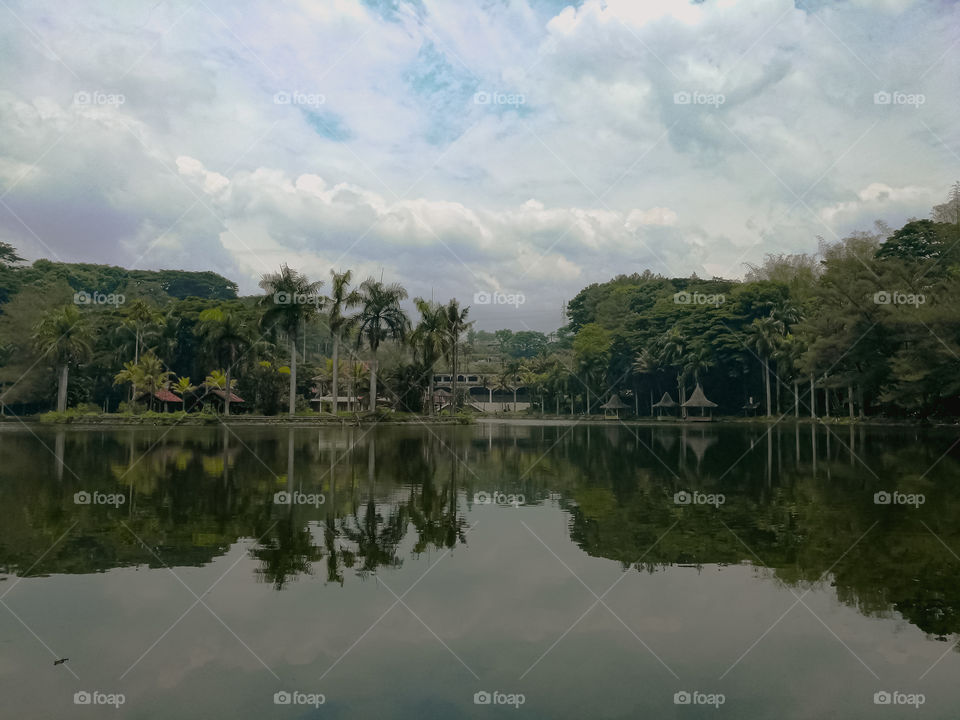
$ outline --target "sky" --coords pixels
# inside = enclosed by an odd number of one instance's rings
[[[647,269],[671,277],[738,277],[769,253],[814,252],[821,237],[830,242],[882,220],[893,226],[928,214],[960,176],[960,126],[957,121],[960,4],[943,0],[582,0],[289,0],[283,3],[201,0],[85,2],[0,0],[0,237],[28,257],[153,269],[214,270],[238,282],[242,293],[257,292],[258,279],[284,262],[314,278],[328,280],[331,267],[403,284],[413,296],[468,303],[478,327],[551,330],[563,324],[562,305],[589,283]]]

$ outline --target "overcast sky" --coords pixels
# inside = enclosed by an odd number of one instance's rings
[[[926,217],[960,175],[960,126],[957,122],[960,6],[949,0],[704,0],[584,0],[321,0],[275,3],[203,0],[88,2],[1,0],[0,15],[0,237],[28,256],[146,268],[214,269],[254,293],[259,276],[285,263],[324,280],[332,266],[403,283],[412,295],[461,298],[482,327],[553,329],[561,323],[561,304],[587,284],[647,268],[671,276],[742,276],[744,263],[769,253],[814,251],[818,235],[831,240],[882,219],[894,225],[911,216]],[[523,304],[477,304],[475,292],[522,295]]]

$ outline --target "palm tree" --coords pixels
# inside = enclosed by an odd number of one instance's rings
[[[199,316],[198,334],[203,337],[218,361],[224,361],[226,367],[225,374],[227,386],[232,386],[231,377],[232,368],[237,360],[238,351],[250,347],[250,340],[246,323],[240,316],[230,311],[219,308],[211,308],[201,312]],[[224,415],[230,416],[230,392],[225,395]]]
[[[344,311],[359,304],[362,299],[357,290],[348,290],[351,279],[351,270],[342,273],[338,273],[331,269],[332,280],[331,285],[331,295],[326,299],[327,307],[327,323],[332,336],[333,346],[332,350],[333,362],[332,387],[331,394],[333,398],[332,411],[336,415],[338,404],[339,348],[342,332],[350,325],[350,319],[344,315]]]
[[[127,383],[131,384],[131,388],[135,388],[139,385],[143,385],[143,370],[139,363],[135,363],[132,361],[128,361],[123,364],[124,369],[115,374],[113,385]],[[134,396],[131,401],[132,403],[137,400]]]
[[[452,410],[456,413],[457,405],[457,383],[460,337],[472,326],[472,322],[466,322],[470,307],[466,307],[461,310],[458,301],[453,297],[443,309],[445,317],[445,326],[448,338],[446,346],[446,354],[451,363],[452,377]]]
[[[653,414],[653,380],[660,369],[660,365],[655,355],[645,348],[636,357],[632,367],[633,371],[635,375],[645,375],[651,378],[649,385],[650,411],[652,417]],[[639,416],[639,411],[637,406],[637,413]]]
[[[776,351],[778,340],[780,336],[782,324],[771,316],[757,318],[748,326],[746,343],[747,347],[755,351],[760,360],[763,369],[766,397],[767,416],[772,418],[772,411],[769,360]]]
[[[33,339],[36,346],[44,355],[50,354],[59,370],[59,377],[57,401],[57,412],[66,411],[69,369],[71,365],[78,365],[92,354],[90,332],[86,317],[74,306],[65,306],[61,308],[49,311],[35,327]]]
[[[685,380],[682,367],[687,345],[686,340],[678,329],[672,328],[661,340],[661,349],[659,359],[661,364],[677,368],[677,384],[681,407],[686,400],[685,393]],[[683,416],[686,416],[685,409],[682,409]]]
[[[700,384],[700,374],[714,366],[714,362],[712,352],[709,346],[698,343],[689,349],[685,359],[685,363],[683,369],[684,375],[688,377],[692,376],[694,380],[695,384]]]
[[[421,318],[411,337],[412,344],[416,353],[429,374],[428,387],[428,411],[431,417],[434,413],[434,366],[446,353],[448,334],[446,324],[447,318],[444,307],[436,303],[427,301],[418,297],[414,301]]]
[[[138,364],[142,384],[149,396],[149,408],[153,410],[155,395],[161,389],[168,389],[171,377],[173,373],[165,369],[161,360],[154,355],[152,351],[147,351],[141,358]]]
[[[296,343],[302,324],[316,313],[321,302],[318,294],[323,281],[310,282],[307,277],[283,264],[278,273],[265,274],[258,285],[267,293],[260,301],[265,310],[261,322],[267,328],[272,330],[278,328],[285,334],[289,341],[291,360],[290,368],[289,415],[294,416],[296,407]]]
[[[171,386],[171,391],[182,399],[184,404],[184,410],[186,410],[186,400],[187,396],[193,393],[197,390],[197,387],[192,384],[189,376],[180,376]]]
[[[400,301],[407,299],[407,291],[398,283],[386,284],[369,277],[360,286],[363,306],[359,314],[355,316],[351,323],[357,327],[357,348],[365,344],[369,347],[373,355],[370,367],[370,394],[369,409],[372,413],[376,408],[377,352],[382,341],[389,339],[403,341],[407,335],[410,323],[406,315],[400,306]]]

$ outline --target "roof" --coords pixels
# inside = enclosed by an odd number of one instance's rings
[[[183,402],[182,398],[178,396],[166,389],[161,388],[153,392],[153,397],[157,400],[163,402],[174,402],[179,403]],[[150,394],[149,392],[145,392],[138,394],[138,398],[144,397]]]
[[[226,395],[225,391],[218,388],[210,388],[208,392],[216,395],[222,399],[226,399]],[[244,400],[234,393],[230,392],[230,399],[231,403],[236,402],[244,402]]]
[[[669,392],[665,392],[660,401],[654,404],[653,407],[676,407],[677,403],[673,401],[672,397],[669,394]]]
[[[711,401],[706,398],[699,383],[696,387],[689,400],[683,403],[683,407],[695,407],[708,408],[717,407],[717,404]]]
[[[309,402],[332,402],[334,398],[332,395],[325,395],[311,398]],[[337,402],[350,402],[358,400],[357,396],[346,396],[338,395]]]
[[[613,394],[608,401],[604,405],[600,406],[602,410],[603,409],[613,409],[615,410],[628,408],[628,406],[622,402],[620,398],[617,394]]]

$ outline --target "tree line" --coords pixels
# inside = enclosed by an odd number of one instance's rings
[[[615,393],[639,416],[649,415],[664,392],[683,404],[698,384],[724,415],[751,411],[766,415],[936,418],[960,415],[960,182],[927,219],[912,219],[896,230],[878,222],[873,229],[820,245],[816,254],[768,255],[761,264],[747,266],[745,280],[671,278],[645,271],[586,286],[566,305],[568,324],[550,335],[530,330],[477,331],[457,299],[441,303],[414,297],[411,314],[403,286],[369,278],[356,285],[350,271],[330,271],[328,284],[285,266],[261,279],[261,296],[236,297],[236,284],[214,273],[129,271],[40,260],[27,267],[12,246],[0,242],[0,401],[19,413],[74,406],[129,410],[160,407],[166,392],[178,396],[186,408],[205,407],[227,414],[240,396],[245,409],[264,414],[308,412],[310,398],[324,395],[335,410],[345,386],[353,409],[361,395],[367,410],[375,410],[378,397],[398,411],[435,413],[434,373],[441,368],[451,373],[450,391],[438,404],[450,412],[470,404],[462,373],[479,374],[482,387],[523,393],[532,413],[593,413]]]

